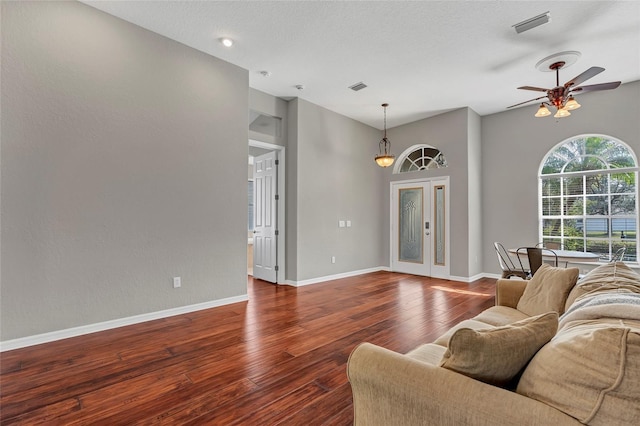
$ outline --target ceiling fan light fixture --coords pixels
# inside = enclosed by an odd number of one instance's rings
[[[581,106],[575,99],[572,95],[568,98],[564,108],[571,111],[572,110],[574,110],[580,108]]]
[[[557,110],[556,114],[554,114],[554,118],[564,118],[570,116],[571,114],[568,109],[567,109],[563,107]]]
[[[547,107],[544,103],[541,103],[538,110],[535,115],[535,117],[545,117],[551,115],[551,113]]]
[[[379,154],[375,158],[377,165],[384,168],[391,166],[394,162],[395,158],[390,152],[390,142],[387,137],[386,122],[386,108],[388,107],[388,103],[383,103],[382,106],[384,110],[384,130],[383,137],[379,143]]]

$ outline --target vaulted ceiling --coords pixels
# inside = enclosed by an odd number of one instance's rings
[[[505,111],[507,106],[537,97],[539,93],[515,89],[524,85],[551,88],[555,86],[555,74],[536,70],[536,63],[547,56],[564,51],[577,51],[581,54],[574,64],[560,71],[561,84],[595,65],[607,69],[584,84],[618,81],[625,83],[640,79],[640,2],[636,1],[103,1],[83,0],[89,5],[249,70],[250,87],[282,98],[299,97],[375,127],[382,128],[382,102],[388,102],[388,128],[466,106],[483,115]],[[512,25],[549,11],[551,22],[518,34]],[[233,47],[228,48],[219,43],[222,36],[234,39]],[[358,91],[350,90],[349,86],[363,81],[368,87]],[[536,102],[524,106],[535,112]]]

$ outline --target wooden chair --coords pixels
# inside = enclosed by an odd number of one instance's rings
[[[494,242],[495,250],[498,258],[499,264],[502,270],[502,278],[508,278],[516,276],[526,280],[529,276],[529,271],[525,270],[520,261],[520,269],[516,266],[514,261],[502,244],[498,242]]]

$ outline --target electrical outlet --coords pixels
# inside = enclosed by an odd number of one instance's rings
[[[331,258],[331,263],[334,264],[336,263],[336,258],[337,257],[333,256]]]
[[[181,277],[174,277],[173,280],[173,288],[177,288],[181,287]]]

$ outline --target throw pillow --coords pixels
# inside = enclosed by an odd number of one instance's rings
[[[626,425],[637,424],[640,417],[640,323],[636,321],[625,321],[617,319],[602,319],[589,321],[574,321],[562,330],[536,354],[524,371],[517,387],[518,393],[542,402],[578,419],[581,423],[593,425]]]
[[[550,311],[554,311],[561,315],[564,311],[565,303],[569,293],[576,283],[578,278],[579,272],[579,268],[565,268],[553,267],[547,264],[543,264],[536,272],[532,278],[528,283],[517,305],[518,310],[528,315],[538,315]]]
[[[457,372],[487,383],[499,386],[505,386],[521,371],[538,350],[554,336],[557,330],[558,315],[555,311],[532,317],[504,326],[481,330],[475,330],[464,328],[457,330],[450,338],[447,350],[443,355],[440,366]]]

